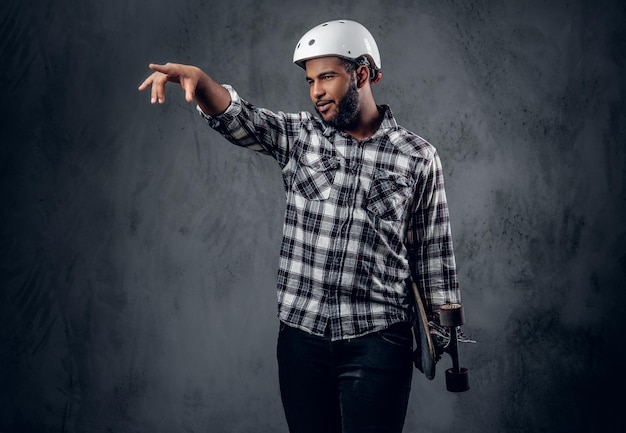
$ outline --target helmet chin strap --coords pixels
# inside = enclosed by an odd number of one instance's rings
[[[383,73],[379,71],[377,72],[374,70],[372,70],[373,74],[375,74],[370,80],[372,84],[378,83],[382,77]]]

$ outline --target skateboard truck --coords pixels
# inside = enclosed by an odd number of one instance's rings
[[[460,367],[458,354],[459,338],[458,327],[464,324],[464,313],[462,305],[457,303],[442,305],[439,313],[441,325],[449,330],[449,342],[442,348],[443,352],[447,352],[451,356],[452,360],[453,366],[445,371],[447,390],[451,392],[463,392],[469,390],[469,373],[467,368]]]
[[[466,337],[459,331],[459,327],[464,324],[464,312],[461,303],[452,303],[441,305],[439,312],[440,324],[429,322],[424,307],[417,285],[413,281],[412,288],[414,312],[413,329],[416,342],[416,347],[413,354],[414,365],[430,380],[434,379],[436,371],[436,363],[441,359],[441,355],[445,352],[451,355],[453,367],[446,370],[446,389],[451,392],[462,392],[469,390],[469,378],[468,369],[459,366],[458,351],[459,342],[474,342]],[[445,344],[434,344],[433,333]]]

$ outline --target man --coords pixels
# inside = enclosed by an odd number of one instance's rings
[[[402,432],[412,379],[412,342],[410,297],[407,281],[417,282],[431,320],[440,305],[460,301],[441,164],[435,149],[427,141],[397,125],[388,106],[377,106],[370,87],[382,77],[380,56],[375,40],[366,28],[354,21],[340,20],[317,25],[303,36],[294,51],[294,63],[305,69],[311,99],[319,117],[307,112],[290,114],[257,108],[242,99],[232,87],[219,85],[197,67],[177,64],[149,65],[154,72],[138,89],[151,88],[151,103],[164,103],[166,82],[180,83],[189,102],[196,101],[200,113],[211,126],[233,143],[273,156],[282,168],[287,201],[278,276],[278,297],[280,328],[277,351],[281,395],[290,432],[340,433]]]

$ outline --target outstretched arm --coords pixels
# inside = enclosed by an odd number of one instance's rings
[[[185,93],[185,99],[189,102],[195,101],[205,114],[214,116],[222,113],[227,109],[230,104],[231,100],[229,92],[211,78],[199,68],[194,66],[170,63],[164,65],[150,64],[149,68],[154,71],[139,87],[140,92],[151,86],[151,103],[165,103],[165,86],[167,82],[179,83]]]

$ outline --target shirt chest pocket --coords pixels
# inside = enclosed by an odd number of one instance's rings
[[[395,173],[382,170],[376,170],[367,197],[367,209],[372,213],[382,219],[394,221],[400,220],[404,214],[406,206],[412,195],[414,182],[413,180],[405,176]]]
[[[329,198],[332,187],[339,164],[338,158],[312,153],[305,153],[299,158],[299,162],[295,174],[292,189],[310,200],[325,200]]]

